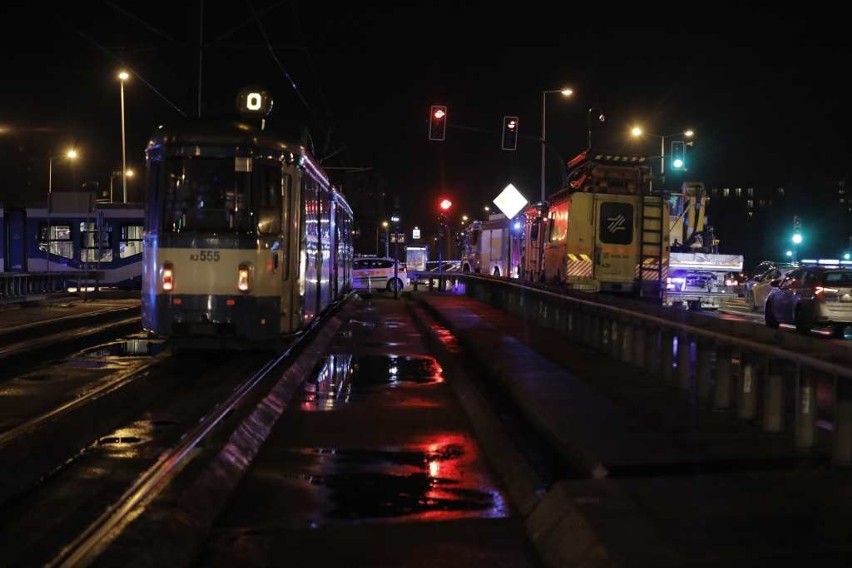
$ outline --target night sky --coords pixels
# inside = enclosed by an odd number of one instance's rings
[[[454,200],[456,213],[475,215],[510,181],[533,202],[540,197],[541,91],[572,86],[574,98],[546,95],[547,189],[555,189],[561,181],[561,163],[586,148],[589,108],[601,109],[607,121],[593,124],[593,147],[622,154],[658,156],[660,139],[634,140],[628,136],[629,125],[640,123],[651,133],[671,135],[691,126],[698,135],[690,156],[690,176],[710,186],[783,187],[806,194],[826,190],[850,178],[849,95],[844,92],[850,61],[850,34],[838,14],[814,4],[784,13],[778,8],[750,8],[742,4],[637,3],[625,9],[620,4],[529,2],[506,6],[489,2],[411,2],[404,6],[388,2],[97,2],[3,6],[3,87],[0,91],[0,138],[3,200],[31,198],[47,190],[48,159],[73,142],[85,156],[73,169],[54,162],[54,188],[92,179],[107,186],[110,172],[121,166],[119,69],[126,66],[134,75],[125,87],[128,166],[142,170],[146,140],[158,124],[184,116],[234,116],[237,90],[248,83],[267,87],[275,99],[270,126],[306,131],[322,164],[336,168],[364,167],[385,180],[388,195],[399,199],[405,226],[429,224],[440,196]],[[449,124],[446,142],[427,140],[428,110],[433,103],[448,106]],[[501,151],[499,131],[504,114],[520,117],[520,140],[516,152]],[[202,29],[204,50],[197,49]]]

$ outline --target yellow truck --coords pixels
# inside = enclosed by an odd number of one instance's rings
[[[526,238],[524,243],[532,243],[524,252],[525,256],[541,254],[540,280],[587,291],[617,293],[662,300],[668,274],[669,234],[668,197],[661,193],[650,193],[650,168],[642,157],[630,157],[584,152],[568,163],[568,184],[549,198],[543,229],[547,232],[539,238],[541,251],[535,250],[534,240]]]

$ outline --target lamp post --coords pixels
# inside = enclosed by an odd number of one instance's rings
[[[545,198],[545,166],[546,144],[546,94],[559,93],[566,97],[573,95],[573,90],[569,88],[562,88],[564,89],[544,90],[542,92],[542,107],[541,130],[541,172],[540,185],[541,201],[544,202]]]
[[[388,220],[383,220],[380,224],[376,226],[376,243],[375,252],[376,256],[380,256],[380,229],[384,228],[387,232],[388,224]]]
[[[394,244],[395,244],[394,261],[394,299],[398,299],[399,289],[398,283],[399,281],[398,275],[399,263],[399,228],[401,219],[398,212],[394,212],[390,218],[394,228],[395,239]]]
[[[383,221],[382,226],[385,231],[385,256],[386,258],[390,256],[389,251],[389,225],[388,221]]]
[[[660,169],[661,184],[664,183],[665,177],[665,139],[676,136],[683,136],[687,138],[692,138],[695,134],[692,129],[688,129],[682,132],[663,135],[655,134],[644,132],[640,126],[634,126],[631,130],[632,136],[637,137],[646,136],[660,139],[660,158],[661,162]]]
[[[592,144],[592,122],[591,117],[593,112],[596,111],[599,113],[598,119],[602,124],[605,120],[605,116],[603,112],[600,108],[596,107],[589,107],[587,114],[587,130],[588,134],[587,143],[587,150],[591,152]]]
[[[49,272],[50,265],[51,243],[51,222],[52,200],[52,163],[55,158],[63,157],[73,161],[79,156],[75,148],[68,148],[65,153],[58,156],[50,156],[48,161],[49,165],[48,195],[47,198],[47,224],[46,247],[46,251],[47,255],[46,260],[46,271]]]
[[[52,163],[54,159],[61,157],[67,158],[69,160],[75,160],[78,156],[77,150],[73,148],[69,148],[65,153],[58,156],[53,156],[49,157],[49,173],[48,196],[48,213],[50,209],[50,204],[52,193]]]
[[[110,175],[110,203],[114,203],[113,192],[113,182],[115,177],[121,176],[122,172],[120,171],[112,171]],[[130,178],[134,177],[135,173],[133,169],[127,169],[124,176]]]
[[[127,178],[126,155],[125,115],[125,110],[124,87],[125,81],[129,78],[129,74],[125,70],[121,70],[118,75],[120,82],[121,121],[122,153],[122,179],[123,203],[127,203]]]

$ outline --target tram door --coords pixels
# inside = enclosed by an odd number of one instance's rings
[[[28,271],[27,264],[25,227],[26,223],[26,212],[22,209],[11,209],[6,212],[6,230],[5,235],[6,239],[5,254],[5,262],[3,268],[4,272],[11,272],[24,273]]]

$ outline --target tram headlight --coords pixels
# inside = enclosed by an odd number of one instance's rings
[[[240,264],[238,272],[238,279],[237,283],[238,289],[242,292],[248,292],[250,289],[250,267],[246,264]]]
[[[162,289],[167,292],[171,292],[174,287],[174,274],[173,267],[172,263],[167,262],[163,264],[161,281]]]

